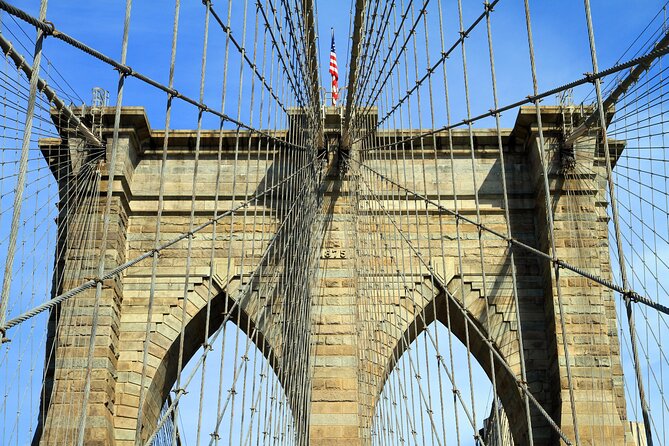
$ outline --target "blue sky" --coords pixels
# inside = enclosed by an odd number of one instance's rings
[[[565,0],[557,2],[531,2],[540,91],[574,80],[591,70],[582,0]],[[501,104],[512,102],[532,93],[522,1],[507,1],[499,3],[493,15],[493,31]],[[171,2],[134,1],[127,63],[134,69],[167,84],[174,7]],[[60,29],[115,58],[119,59],[124,7],[124,2],[104,0],[93,2],[51,1],[47,17]],[[592,4],[598,52],[602,69],[612,65],[664,3],[659,0],[595,0]],[[175,86],[182,93],[197,98],[198,92],[204,10],[199,2],[184,2],[182,6]],[[48,56],[83,98],[88,100],[91,87],[100,86],[112,92],[113,103],[117,76],[111,68],[53,39],[48,39],[45,48]],[[321,65],[321,84],[329,87],[330,80],[327,68],[331,27],[335,27],[338,58],[340,67],[340,86],[349,81],[346,69],[349,49],[349,23],[354,12],[354,4],[350,1],[317,1],[319,46]],[[473,88],[481,88],[485,94],[473,94],[473,113],[489,110],[491,102],[485,33],[482,27],[467,40],[470,81]],[[151,89],[134,79],[127,83],[126,105],[146,105],[154,128],[163,128],[165,94]],[[222,74],[223,33],[212,22],[211,30],[206,102],[216,108],[220,107],[220,78]],[[465,118],[462,106],[461,71],[458,52],[449,62],[454,120]],[[457,10],[455,1],[444,1],[445,38],[447,47],[458,38]],[[196,111],[190,106],[175,103],[174,124],[176,128],[194,127]],[[483,9],[480,1],[464,1],[464,22],[467,27]],[[32,0],[21,5],[36,15],[39,1]],[[226,16],[227,1],[215,2],[215,7],[221,16]],[[241,2],[234,2],[233,15],[240,17],[243,9]],[[241,35],[240,25],[236,19],[232,28],[236,35]],[[234,101],[228,101],[228,113],[235,114]],[[430,14],[429,20],[436,25],[436,14]],[[430,39],[436,45],[439,37],[433,34]],[[212,119],[207,123],[214,128],[216,121]],[[230,93],[233,98],[236,90],[231,86]],[[236,64],[231,50],[231,64]],[[253,22],[249,14],[249,28]]]

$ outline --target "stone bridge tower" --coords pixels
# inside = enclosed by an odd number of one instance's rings
[[[242,330],[258,333],[257,342],[273,366],[280,368],[285,336],[301,336],[310,346],[309,370],[296,368],[294,381],[284,384],[290,400],[292,386],[310,385],[309,417],[301,425],[309,445],[368,444],[371,418],[385,379],[399,356],[428,323],[444,323],[462,341],[468,332],[473,356],[490,376],[487,345],[491,345],[508,366],[495,362],[499,396],[508,417],[516,445],[528,443],[523,397],[516,383],[520,370],[518,328],[522,328],[528,385],[533,396],[570,437],[574,437],[560,321],[564,319],[574,381],[575,407],[583,444],[596,444],[588,432],[605,432],[608,444],[626,444],[626,411],[613,295],[606,289],[562,269],[557,279],[550,262],[528,251],[516,250],[520,323],[517,318],[510,277],[509,245],[502,238],[486,237],[485,285],[482,280],[476,227],[462,226],[463,264],[458,263],[455,219],[425,213],[416,222],[423,246],[434,246],[433,275],[417,265],[395,277],[372,277],[357,269],[357,258],[367,251],[352,235],[378,234],[390,229],[368,225],[357,216],[370,206],[369,197],[359,191],[366,172],[344,161],[344,149],[337,137],[338,115],[328,111],[325,142],[330,146],[322,167],[320,256],[316,278],[293,277],[312,286],[311,329],[301,333],[272,330],[274,318],[290,318],[285,306],[271,308],[260,287],[235,307],[231,295],[252,277],[254,262],[244,258],[244,233],[253,229],[247,222],[223,218],[218,226],[233,236],[220,238],[213,276],[209,271],[210,232],[195,238],[191,260],[184,356],[188,360],[201,346],[207,319],[205,309],[209,290],[214,290],[209,323],[211,332],[223,322],[229,308],[238,313]],[[441,202],[450,203],[457,192],[462,215],[473,213],[472,176],[477,177],[484,224],[505,233],[500,174],[504,170],[509,181],[511,226],[514,238],[548,253],[549,247],[534,109],[522,109],[513,129],[503,130],[504,165],[497,156],[497,133],[488,129],[474,129],[476,168],[472,173],[467,131],[452,131],[454,163],[449,162],[448,135],[442,132],[426,141],[424,163],[414,167],[426,173],[426,190],[417,191],[428,197],[436,196],[437,168],[442,178],[450,178],[452,168],[461,182],[440,184]],[[142,262],[104,283],[95,353],[86,444],[134,445],[151,272],[149,263]],[[163,131],[151,128],[142,107],[125,107],[122,112],[118,163],[107,265],[111,268],[153,249]],[[550,180],[558,257],[604,277],[611,277],[606,218],[596,217],[607,207],[604,185],[560,173],[559,108],[542,108],[545,135],[550,143]],[[144,432],[151,432],[176,377],[186,245],[178,244],[161,253],[151,338]],[[51,445],[63,430],[75,429],[74,421],[55,419],[59,405],[82,398],[70,381],[71,372],[81,368],[87,353],[82,340],[90,334],[81,328],[92,319],[92,293],[78,295],[76,307],[69,300],[51,314],[49,339],[56,351],[49,364],[43,400],[46,416],[40,423],[36,444]],[[235,132],[223,132],[221,209],[232,209],[244,195],[263,188],[270,178],[283,178],[303,162],[297,155],[276,146],[253,152],[244,171],[232,172]],[[171,131],[165,168],[166,182],[162,237],[167,241],[187,230],[194,158],[195,131]],[[387,294],[380,326],[381,346],[371,353],[361,337],[361,322],[380,317],[366,311],[359,293],[360,287],[395,282],[401,274],[413,284],[398,295]],[[196,219],[198,224],[208,219],[213,207],[219,131],[201,132],[200,182],[197,193]],[[53,168],[62,195],[77,176],[77,150],[56,151],[54,145],[76,143],[44,140],[41,149],[51,166],[69,165],[67,172]],[[93,271],[95,263],[84,247],[72,250],[57,268],[65,289],[74,284],[66,280],[74,268]],[[602,171],[602,155],[596,140],[584,138],[577,145],[590,156],[575,159],[592,171]],[[558,439],[542,415],[532,410],[532,427],[535,444],[558,444]],[[382,175],[396,168],[402,154],[388,153],[387,161],[370,166]],[[261,135],[242,133],[240,148],[264,144]],[[110,142],[113,112],[102,113],[102,135]],[[65,247],[81,228],[64,226],[59,243]],[[404,197],[385,201],[390,212],[408,205]],[[103,197],[109,165],[102,163],[99,194]],[[235,175],[243,175],[248,191],[233,190]],[[562,315],[555,296],[559,280],[564,301]],[[277,221],[267,221],[264,231],[276,231]],[[485,310],[484,287],[492,310]],[[418,313],[432,316],[415,321]],[[247,210],[250,217],[260,204]],[[596,405],[598,417],[589,415]]]

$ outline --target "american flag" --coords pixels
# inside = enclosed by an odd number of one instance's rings
[[[332,77],[332,104],[336,105],[338,98],[338,72],[337,59],[335,49],[334,30],[332,33],[332,42],[331,46],[330,59],[329,72]]]

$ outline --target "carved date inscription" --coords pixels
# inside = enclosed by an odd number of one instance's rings
[[[346,259],[346,251],[342,249],[322,249],[321,254],[321,258],[324,259]]]

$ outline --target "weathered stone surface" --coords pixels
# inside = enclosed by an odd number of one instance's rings
[[[455,219],[379,185],[383,209],[376,200],[354,195],[356,172],[341,176],[336,168],[330,168],[324,184],[322,216],[326,220],[322,243],[323,255],[313,284],[310,338],[313,368],[308,436],[311,445],[368,444],[372,417],[386,378],[410,342],[431,322],[444,323],[464,343],[467,317],[476,322],[484,337],[472,334],[470,349],[489,375],[493,373],[485,341],[490,340],[513,372],[494,364],[497,386],[517,444],[527,443],[524,406],[514,380],[520,376],[519,328],[522,328],[528,385],[536,399],[573,439],[573,428],[561,320],[567,325],[566,343],[571,359],[576,415],[584,444],[632,444],[625,406],[613,295],[602,287],[562,269],[557,277],[549,262],[523,250],[514,250],[520,308],[516,309],[510,273],[510,253],[505,241],[485,231],[480,235],[475,225],[455,224]],[[245,283],[281,222],[266,207],[286,205],[279,198],[245,208],[242,215],[224,217],[193,238],[189,279],[185,280],[187,245],[186,239],[161,253],[156,276],[153,314],[150,322],[143,438],[152,430],[177,371],[173,353],[182,329],[186,326],[186,361],[205,340],[203,310],[210,299],[218,315],[212,318],[212,331],[221,321],[225,300]],[[482,224],[502,233],[506,233],[501,184],[502,167],[508,180],[512,234],[516,239],[550,253],[542,180],[533,110],[521,110],[515,130],[503,130],[505,165],[501,167],[496,151],[496,134],[489,130],[476,130],[475,164],[471,163],[468,133],[454,131],[453,164],[446,134],[427,139],[424,153],[416,151],[406,173],[406,186],[475,220],[474,177],[478,186]],[[93,369],[94,377],[86,436],[87,444],[134,445],[152,269],[150,257],[103,284]],[[107,268],[111,268],[154,248],[161,144],[163,132],[150,130],[141,108],[124,108],[113,204]],[[53,445],[76,429],[77,413],[67,419],[58,416],[64,402],[80,401],[95,292],[90,290],[63,304],[49,322],[49,348],[54,347],[54,363],[46,377],[45,422],[39,426],[40,444]],[[557,257],[599,276],[610,278],[604,185],[563,178],[551,166],[552,210]],[[206,222],[214,212],[215,178],[219,167],[223,177],[217,210],[230,209],[266,185],[282,155],[277,151],[255,152],[234,167],[232,135],[225,135],[223,165],[216,162],[218,132],[204,132],[194,224]],[[189,132],[174,131],[168,150],[164,212],[161,222],[161,244],[188,230],[194,155],[188,147]],[[259,289],[240,309],[237,316],[244,330],[258,330],[258,345],[276,365],[280,361],[286,332],[274,328],[285,316],[280,297],[273,306]],[[389,252],[384,244],[395,231],[394,225],[356,217],[359,209],[396,215],[408,233],[454,300],[449,300],[408,246]],[[100,239],[83,249],[74,245],[59,268],[63,275],[61,289],[66,290],[95,275]],[[538,411],[531,412],[535,444],[557,444],[556,436]],[[368,164],[379,172],[395,178],[401,154],[389,152]],[[601,172],[595,141],[583,141],[581,146],[592,153],[583,162],[589,170]],[[375,270],[357,269],[356,255],[375,255]],[[108,166],[103,165],[99,200],[105,197]],[[544,108],[546,126],[556,119],[556,109]],[[551,133],[546,130],[550,160],[555,156]],[[383,278],[374,273],[397,267],[399,258],[405,263]],[[378,324],[372,341],[362,327]],[[215,266],[209,265],[212,243],[215,249]],[[366,305],[365,296],[375,298],[375,305]],[[101,218],[92,222],[101,234]],[[460,235],[461,263],[458,259],[458,230]],[[80,237],[73,228],[67,237]]]

